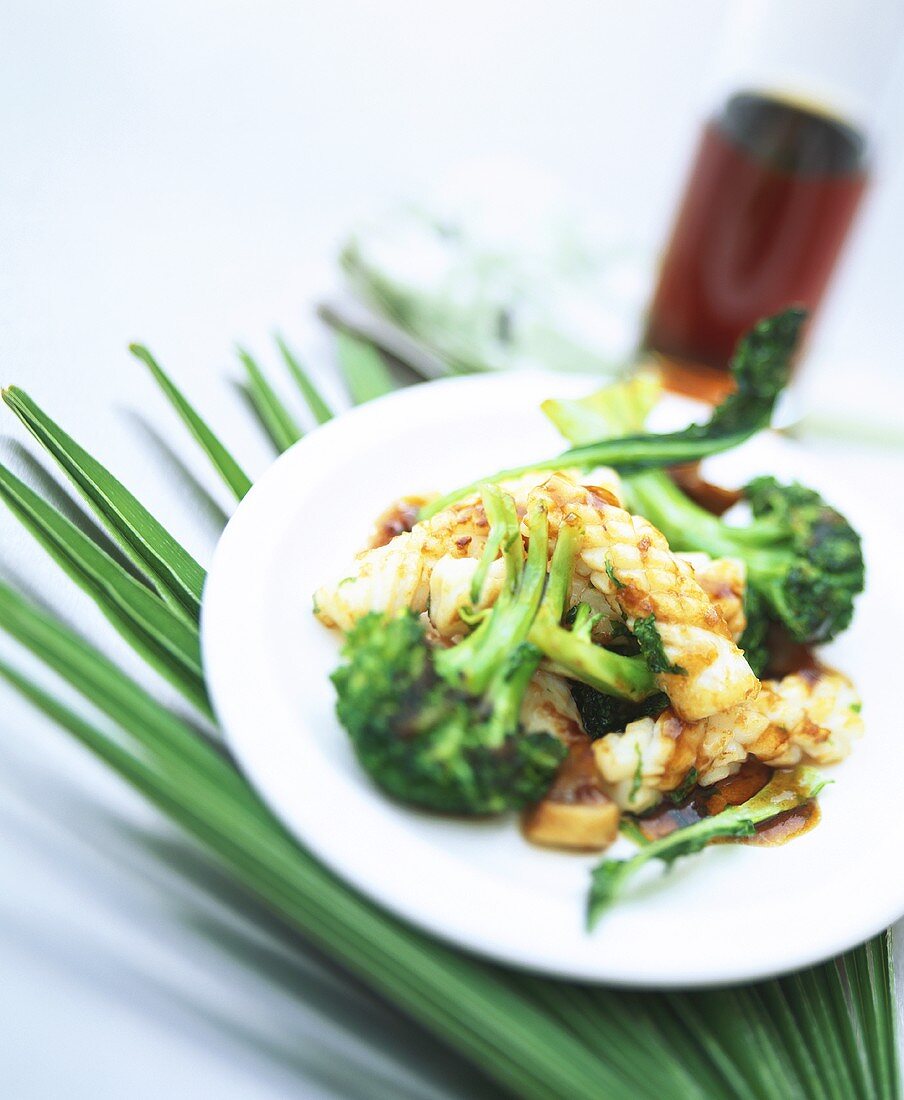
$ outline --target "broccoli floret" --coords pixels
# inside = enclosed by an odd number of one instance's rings
[[[539,507],[529,517],[530,537],[526,564],[520,537],[490,540],[492,554],[501,546],[507,563],[505,587],[494,605],[467,638],[449,650],[430,647],[421,620],[410,610],[390,619],[376,612],[362,618],[348,635],[343,653],[347,662],[332,675],[338,696],[337,712],[352,741],[358,760],[375,782],[395,798],[425,808],[450,813],[487,814],[521,807],[543,797],[567,751],[565,745],[548,732],[525,732],[519,725],[519,714],[526,687],[542,656],[526,639],[546,582],[547,526],[545,512]],[[483,499],[492,530],[518,531],[512,501],[494,487],[486,487]]]
[[[738,641],[739,646],[743,651],[749,665],[757,677],[762,677],[770,662],[771,656],[768,643],[770,623],[768,607],[764,600],[758,593],[756,589],[748,585],[745,590],[743,600],[746,625],[742,634]]]
[[[754,598],[747,645],[761,650],[765,640],[764,618],[780,623],[797,643],[820,643],[829,641],[849,625],[853,612],[854,599],[864,586],[864,566],[859,536],[846,519],[813,490],[794,483],[785,486],[770,476],[756,479],[743,489],[755,517],[747,526],[733,526],[698,507],[663,473],[647,472],[629,478],[629,491],[637,509],[661,530],[675,550],[702,550],[716,556],[733,556],[744,560]]]
[[[791,363],[806,314],[802,309],[792,308],[761,321],[739,341],[730,366],[735,388],[714,411],[709,421],[669,433],[644,433],[639,427],[632,434],[614,435],[609,424],[604,421],[600,435],[593,437],[588,430],[593,413],[579,425],[581,439],[571,437],[577,445],[558,456],[521,467],[500,471],[482,482],[496,482],[537,470],[558,469],[570,466],[590,467],[604,465],[627,471],[664,467],[693,461],[735,447],[769,424],[776,401],[787,382]],[[420,512],[421,518],[427,518],[479,488],[481,483],[472,483],[433,501]]]
[[[854,597],[864,588],[865,571],[860,537],[847,520],[815,491],[797,484],[782,485],[774,477],[759,477],[743,489],[754,515],[754,529],[771,524],[775,531],[775,542],[763,546],[751,563],[751,575],[778,620],[786,626],[794,639],[801,642],[820,642],[829,640],[846,629],[852,617]]]
[[[521,807],[542,798],[565,754],[565,745],[549,733],[524,733],[517,728],[517,716],[524,689],[537,664],[538,653],[524,644],[507,660],[486,699],[480,701],[448,683],[436,671],[433,652],[426,642],[424,626],[415,614],[407,610],[391,620],[376,612],[363,617],[349,633],[343,653],[347,662],[331,676],[338,694],[337,713],[350,738],[359,762],[375,782],[394,798],[424,808],[447,813],[488,814]]]

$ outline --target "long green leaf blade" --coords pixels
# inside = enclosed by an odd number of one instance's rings
[[[318,424],[324,424],[333,418],[334,414],[310,378],[308,374],[282,337],[278,334],[274,337],[288,369]]]
[[[518,1095],[537,1100],[594,1100],[602,1094],[615,1100],[634,1100],[637,1092],[547,1014],[520,995],[491,967],[460,955],[399,924],[348,889],[285,837],[278,825],[271,835],[243,815],[228,796],[199,805],[191,779],[172,776],[141,760],[1,661],[0,674],[171,817],[202,841],[231,867],[241,882],[282,917],[356,973]]]
[[[122,636],[144,660],[164,676],[206,715],[212,716],[203,679],[198,631],[195,626],[171,609],[159,596],[133,577],[116,561],[6,468],[0,464],[0,496],[15,515],[60,566],[93,600]]]
[[[825,1006],[825,1012],[813,1014],[824,1019],[835,1038],[833,1045],[839,1064],[839,1074],[851,1094],[868,1098],[877,1095],[861,1057],[855,1023],[849,1010],[838,965],[834,961],[825,965],[812,968],[804,975],[810,981],[809,1000],[817,1000]]]
[[[806,971],[783,978],[782,983],[794,1017],[804,1037],[818,1070],[822,1086],[821,1096],[835,1100],[848,1100],[852,1094],[852,1087],[838,1047],[840,1040],[833,1034],[828,1006],[822,996],[814,989],[809,975]]]
[[[284,452],[301,438],[303,433],[288,410],[271,385],[252,356],[245,349],[238,348],[238,355],[244,365],[248,376],[247,391],[266,430],[278,451]]]
[[[352,400],[356,406],[395,390],[397,386],[380,353],[370,344],[356,338],[344,331],[338,331],[337,336],[337,348],[340,367]]]
[[[241,791],[247,801],[247,786],[219,750],[214,749],[101,653],[59,621],[30,604],[5,584],[0,583],[0,627],[61,676],[87,700],[124,728],[147,730],[152,749],[177,774],[183,767],[191,766],[208,775],[217,786],[233,792]]]
[[[663,994],[671,1011],[673,1030],[684,1030],[687,1045],[698,1046],[720,1068],[728,1086],[728,1095],[747,1098],[780,1097],[790,1100],[803,1100],[803,1094],[796,1089],[793,1072],[782,1056],[783,1052],[775,1042],[768,1018],[762,1018],[752,1011],[746,989],[716,990],[703,994]]]
[[[760,1002],[760,1013],[763,1018],[772,1020],[782,1038],[787,1057],[793,1066],[804,1096],[814,1098],[822,1095],[822,1086],[819,1072],[788,1003],[780,981],[763,982],[755,988],[754,994]]]
[[[886,933],[878,935],[867,946],[874,956],[875,983],[878,999],[877,1009],[878,1025],[882,1029],[883,1041],[882,1080],[886,1097],[895,1098],[902,1096],[898,1042],[899,1034],[897,1000],[895,994],[895,976],[892,958],[892,941],[895,933],[890,928]]]
[[[207,455],[220,477],[237,499],[241,500],[252,487],[251,480],[220,440],[182,393],[144,345],[134,343],[128,348],[134,356],[148,367],[152,375],[188,429]]]
[[[70,478],[135,565],[152,580],[163,598],[195,621],[198,617],[205,572],[197,562],[112,474],[73,440],[23,391],[15,386],[3,390],[3,399]]]
[[[901,1094],[897,1045],[897,1016],[894,992],[894,977],[889,956],[888,935],[882,934],[844,957],[845,971],[849,980],[862,1043],[876,1078],[875,1094],[883,1100],[900,1100]]]
[[[724,1091],[725,1086],[719,1074],[703,1059],[693,1059],[693,1053],[683,1044],[679,1058],[650,1018],[650,1000],[634,997],[626,992],[590,988],[573,984],[523,976],[518,983],[532,999],[545,1006],[556,1018],[561,1020],[593,1050],[632,1081],[639,1095],[679,1096],[686,1100],[706,1100]],[[757,1100],[754,1096],[747,1097],[737,1093],[738,1100]]]

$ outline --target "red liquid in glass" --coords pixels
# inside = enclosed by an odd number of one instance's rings
[[[868,180],[863,165],[863,140],[856,130],[839,120],[761,95],[739,95],[730,100],[721,118],[707,125],[664,258],[649,317],[646,346],[685,363],[724,370],[739,336],[761,317],[798,303],[815,310],[823,294]]]

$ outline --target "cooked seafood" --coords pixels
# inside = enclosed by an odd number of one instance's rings
[[[375,611],[391,613],[407,608],[420,612],[427,609],[432,571],[441,558],[460,559],[479,558],[486,543],[488,524],[479,492],[475,493],[385,542],[366,548],[357,555],[348,572],[335,583],[321,587],[314,596],[315,612],[325,625],[338,627],[346,632],[365,614]],[[511,496],[519,515],[526,514],[528,493],[544,475],[528,473],[501,483],[499,487]],[[617,501],[621,481],[614,471],[598,467],[585,474],[573,468],[563,472],[581,482],[592,476]],[[385,523],[377,523],[378,530],[385,530]]]
[[[742,344],[733,367],[738,387],[706,424],[663,436],[642,433],[642,423],[656,390],[649,379],[615,385],[581,402],[546,402],[543,409],[576,446],[560,461],[509,472],[441,498],[403,498],[380,518],[370,545],[359,553],[345,578],[316,592],[315,612],[323,623],[345,631],[344,665],[334,673],[339,713],[363,769],[391,797],[431,810],[475,815],[519,809],[528,841],[550,847],[600,851],[614,842],[621,826],[668,796],[685,807],[687,798],[712,816],[655,842],[649,854],[667,861],[717,838],[743,837],[791,807],[816,820],[811,803],[824,783],[809,765],[840,763],[863,731],[859,700],[848,678],[813,661],[779,678],[758,678],[771,660],[775,630],[797,642],[829,639],[847,624],[864,577],[859,538],[844,518],[811,490],[762,477],[743,490],[755,514],[748,528],[734,527],[690,501],[659,467],[700,457],[743,440],[766,421],[788,365],[801,317],[792,311],[761,323]],[[606,861],[593,872],[588,918],[594,921],[646,856],[644,850],[628,862]],[[623,475],[593,464],[605,457],[625,466]],[[729,789],[747,792],[727,805]]]
[[[644,717],[628,724],[623,732],[611,734],[594,742],[594,753],[608,792],[622,809],[641,813],[657,803],[663,794],[679,789],[692,772],[699,785],[708,786],[736,772],[750,755],[774,767],[788,767],[802,763],[832,764],[844,760],[863,731],[859,700],[851,682],[840,673],[819,669],[762,682],[760,695],[753,702],[693,723],[682,722],[670,708],[655,717]]]
[[[701,587],[690,563],[671,553],[664,537],[642,517],[632,515],[617,505],[608,493],[577,484],[563,474],[555,474],[530,493],[546,505],[552,543],[565,516],[575,516],[582,522],[582,537],[574,572],[588,578],[593,587],[605,597],[614,617],[622,618],[628,630],[636,636],[638,623],[644,620],[658,637],[665,659],[656,672],[658,685],[668,696],[676,712],[685,720],[704,718],[756,696],[758,681],[735,643],[719,608]]]

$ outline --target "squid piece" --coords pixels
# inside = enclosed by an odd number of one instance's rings
[[[429,592],[428,615],[431,624],[438,637],[447,641],[452,641],[463,636],[470,629],[460,615],[466,608],[475,614],[493,605],[502,589],[505,578],[505,563],[502,557],[491,563],[487,571],[482,590],[477,600],[472,600],[471,585],[479,564],[478,559],[469,557],[457,558],[451,555],[445,555],[437,561],[431,573]]]
[[[774,766],[787,767],[803,763],[826,765],[837,764],[850,754],[854,743],[864,732],[860,699],[852,682],[843,674],[831,669],[816,667],[788,675],[779,680],[764,680],[761,693],[755,704],[756,709],[768,718],[770,727],[786,737],[784,749],[768,761]]]
[[[346,632],[363,616],[372,611],[399,612],[406,608],[419,612],[426,610],[430,588],[430,577],[435,564],[445,556],[479,558],[486,542],[489,526],[481,501],[475,498],[457,504],[439,513],[426,522],[415,524],[411,531],[403,531],[386,543],[363,551],[357,556],[348,575],[335,584],[321,587],[314,595],[315,614],[326,626],[335,626]]]
[[[557,473],[531,493],[544,501],[549,516],[551,544],[555,542],[557,529],[570,515],[583,524],[582,544],[575,571],[603,596],[613,616],[618,615],[633,633],[641,620],[653,620],[667,666],[657,676],[658,686],[667,694],[676,714],[685,721],[694,721],[740,705],[755,698],[760,684],[734,640],[722,613],[696,579],[693,565],[671,552],[665,537],[642,517],[631,515],[604,489],[581,485]]]
[[[863,730],[858,698],[851,682],[840,673],[818,668],[763,682],[761,693],[753,702],[697,722],[682,722],[670,708],[655,718],[643,718],[629,724],[622,734],[609,734],[593,743],[594,755],[609,792],[620,807],[638,813],[655,805],[664,794],[680,787],[693,770],[695,781],[706,787],[736,772],[749,754],[774,768],[810,763],[825,765],[839,762],[847,756]]]
[[[720,612],[734,641],[738,641],[746,628],[747,620],[744,608],[744,595],[746,587],[746,564],[739,559],[729,557],[713,558],[702,552],[682,552],[675,555],[691,564],[698,582]]]
[[[420,498],[405,498],[378,518],[375,534],[368,548],[360,552],[338,582],[321,587],[314,595],[314,613],[325,625],[347,631],[363,616],[372,611],[398,612],[406,608],[419,612],[426,610],[430,593],[430,581],[433,570],[440,558],[480,558],[490,528],[478,493],[451,506],[425,521],[416,523],[408,530],[403,529],[412,517],[411,502]],[[529,494],[547,473],[533,472],[499,484],[512,497],[519,515],[526,513]],[[567,471],[576,478],[591,477],[605,486],[614,499],[620,491],[620,480],[614,471],[600,467],[585,476],[574,470]],[[400,532],[383,541],[395,524]]]

